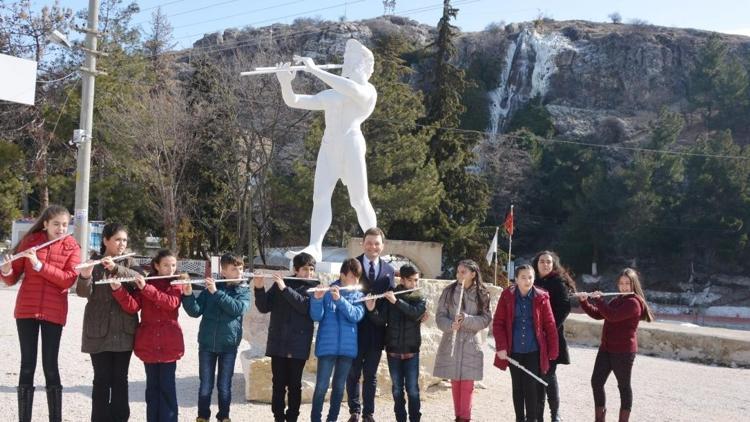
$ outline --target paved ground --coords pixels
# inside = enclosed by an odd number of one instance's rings
[[[714,367],[638,355],[633,374],[635,403],[631,421],[731,421],[750,420],[750,370]],[[71,295],[68,322],[63,332],[60,356],[61,376],[64,387],[63,412],[65,421],[88,421],[90,409],[90,387],[93,376],[89,356],[80,352],[80,333],[85,300]],[[0,349],[3,353],[0,363],[0,414],[3,420],[16,420],[16,390],[20,356],[13,314],[16,292],[15,288],[0,288]],[[562,412],[567,422],[592,420],[593,406],[589,383],[596,350],[574,346],[570,352],[574,365],[564,366],[558,370],[562,393]],[[509,374],[491,366],[491,351],[487,347],[484,386],[475,394],[473,421],[514,421]],[[197,413],[197,339],[198,322],[183,313],[180,317],[187,344],[186,355],[177,365],[177,378],[180,421],[193,421]],[[234,421],[272,421],[270,405],[244,402],[244,383],[239,362],[235,369],[232,417]],[[423,398],[424,421],[453,421],[452,403],[449,389],[437,386],[431,388]],[[144,401],[145,377],[142,363],[134,356],[130,371],[131,421],[145,421],[145,405]],[[46,421],[46,402],[40,356],[35,382],[38,387],[34,405],[34,421]],[[376,402],[376,421],[393,421],[390,392],[383,392]],[[617,411],[619,398],[613,376],[607,388],[612,413]],[[301,420],[308,420],[310,404],[303,406]],[[339,420],[346,421],[345,408]]]

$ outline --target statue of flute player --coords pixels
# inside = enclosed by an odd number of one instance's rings
[[[331,200],[336,183],[340,178],[348,190],[351,205],[355,209],[362,232],[377,225],[375,212],[369,200],[367,185],[367,173],[365,160],[366,146],[360,126],[373,112],[377,98],[376,88],[368,82],[374,68],[374,57],[371,51],[354,39],[349,39],[346,44],[341,76],[330,73],[317,67],[310,57],[295,57],[295,61],[305,65],[304,70],[317,77],[331,88],[314,95],[300,95],[293,92],[291,83],[295,75],[292,71],[276,73],[285,103],[290,107],[311,110],[323,110],[325,114],[325,129],[317,159],[314,182],[313,205],[309,245],[301,251],[310,254],[318,261],[322,261],[322,241],[332,221]],[[288,68],[290,64],[286,63],[280,67]],[[293,255],[299,252],[289,252]]]

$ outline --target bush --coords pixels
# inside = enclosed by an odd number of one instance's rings
[[[544,105],[542,104],[541,97],[537,96],[531,100],[520,109],[514,113],[508,126],[508,132],[513,132],[524,128],[538,136],[546,138],[551,137],[555,131],[551,115]]]

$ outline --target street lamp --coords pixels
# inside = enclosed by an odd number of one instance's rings
[[[77,157],[76,186],[74,212],[75,229],[74,234],[81,248],[81,254],[84,259],[89,256],[89,222],[88,217],[90,173],[91,140],[93,125],[93,116],[95,76],[104,73],[96,71],[96,60],[98,55],[104,54],[97,51],[99,0],[89,0],[87,27],[78,30],[86,34],[84,43],[85,47],[79,48],[85,52],[85,66],[80,68],[82,75],[82,87],[80,121],[80,129],[76,131],[75,137],[81,141],[77,143],[78,150]],[[71,44],[64,35],[55,29],[47,38],[51,41],[71,49]]]

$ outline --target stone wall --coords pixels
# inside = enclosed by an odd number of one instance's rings
[[[250,349],[242,353],[240,357],[245,378],[245,398],[250,401],[271,402],[271,359],[264,356],[269,318],[269,314],[260,314],[254,305],[244,318],[244,337],[250,344]],[[420,386],[423,390],[441,380],[431,376],[436,353],[442,334],[435,324],[435,310],[441,291],[452,281],[440,280],[423,280],[419,281],[423,292],[428,299],[428,308],[429,318],[422,326],[422,344],[420,356]],[[307,363],[303,376],[303,385],[302,400],[306,403],[311,401],[315,383],[316,363],[313,344],[311,356]],[[391,382],[384,353],[378,372],[378,386],[379,394],[385,393],[390,394]],[[495,308],[501,289],[493,286],[489,286],[491,293],[491,310]],[[266,289],[271,285],[270,280],[266,283]],[[489,330],[484,330],[485,335]]]
[[[638,335],[639,353],[671,359],[691,361],[701,363],[735,367],[750,367],[750,331],[731,330],[722,328],[702,327],[689,324],[682,324],[655,322],[648,323],[642,321],[639,326]],[[569,343],[596,347],[599,347],[603,322],[594,320],[583,314],[571,314],[565,322],[566,336]]]

